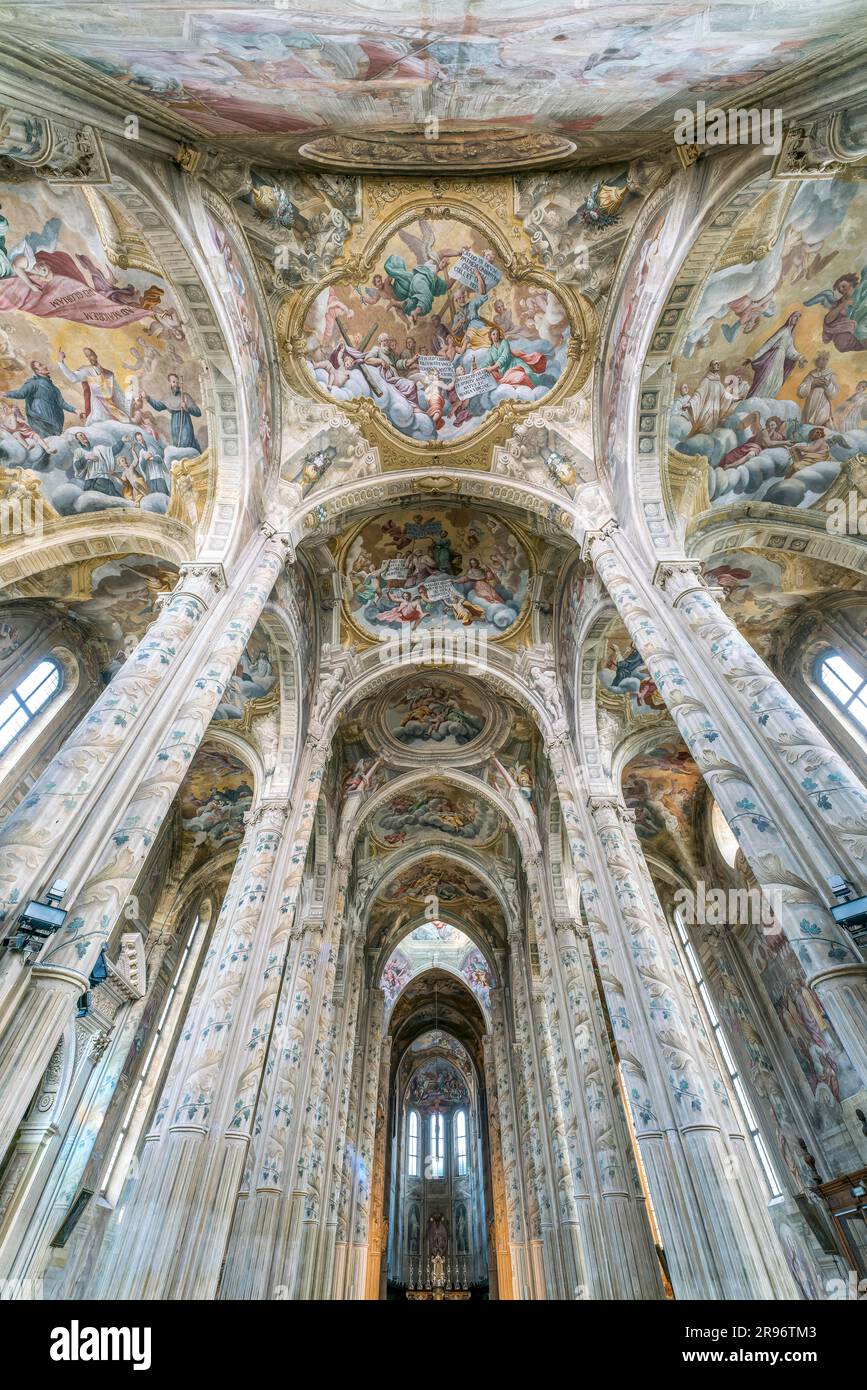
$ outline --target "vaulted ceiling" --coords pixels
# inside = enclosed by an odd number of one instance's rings
[[[544,6],[519,0],[460,0],[391,4],[379,0],[278,0],[274,5],[140,0],[131,5],[23,0],[2,7],[5,52],[48,65],[89,95],[96,90],[124,112],[139,112],[184,139],[209,139],[276,162],[415,171],[516,167],[571,158],[621,157],[669,140],[674,111],[702,100],[724,104],[784,89],[791,78],[833,61],[838,44],[851,48],[854,27],[863,10],[860,0],[772,0],[707,4],[702,0],[608,0],[555,0]]]

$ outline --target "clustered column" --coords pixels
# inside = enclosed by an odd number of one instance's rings
[[[176,702],[169,722],[148,745],[147,765],[101,849],[95,854],[82,887],[70,905],[68,922],[48,941],[7,1024],[0,1045],[0,1073],[8,1080],[0,1093],[0,1154],[8,1147],[21,1116],[80,994],[87,989],[90,971],[119,918],[145,860],[285,561],[284,546],[278,539],[257,536],[242,568],[242,585],[222,616],[219,633],[213,634],[209,653],[192,662],[182,695]]]
[[[790,790],[798,780],[801,792],[815,793],[813,821],[826,817],[849,854],[863,853],[866,794],[818,731],[787,695],[709,597],[698,590],[682,593],[686,622],[681,622],[641,580],[626,541],[615,526],[588,538],[588,551],[632,639],[643,658],[694,759],[728,821],[802,967],[806,981],[815,990],[862,1081],[867,1082],[867,967],[850,937],[834,921],[811,872],[806,846],[817,837],[814,823],[798,813],[795,799],[778,790],[770,796],[750,769],[758,763],[753,735],[761,737],[771,765],[764,782],[777,786],[777,769],[784,769]],[[699,674],[709,655],[720,668],[723,680]],[[699,660],[686,668],[675,652],[695,650]],[[732,732],[747,721],[750,745]]]

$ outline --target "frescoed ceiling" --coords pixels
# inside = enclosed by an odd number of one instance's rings
[[[698,768],[683,743],[677,738],[663,738],[632,760],[623,773],[622,790],[627,806],[636,813],[636,833],[647,850],[668,859],[685,872],[695,872],[695,855],[697,799],[703,786]]]
[[[182,847],[190,859],[190,867],[197,867],[222,850],[238,846],[243,836],[245,814],[251,809],[253,797],[253,777],[239,760],[224,752],[210,747],[204,747],[197,752],[179,792]]]
[[[153,114],[183,135],[224,142],[277,159],[331,166],[416,171],[510,167],[645,147],[671,127],[674,110],[697,101],[733,100],[811,60],[819,61],[848,36],[862,9],[858,0],[813,5],[767,0],[761,5],[682,0],[637,4],[622,0],[589,4],[557,0],[542,8],[511,0],[389,6],[382,0],[293,0],[273,5],[140,0],[134,5],[83,3],[71,8],[64,0],[22,0],[1,7],[6,48],[46,56],[82,81],[98,81],[117,103]]]
[[[864,275],[867,191],[859,182],[827,179],[772,186],[741,218],[696,299],[672,369],[673,400],[668,431],[669,445],[681,455],[706,459],[707,505],[715,511],[743,502],[758,501],[791,508],[819,505],[845,470],[846,461],[867,449],[867,279]]]
[[[184,312],[147,243],[127,219],[120,252],[106,236],[105,228],[115,215],[113,202],[90,189],[51,189],[42,182],[4,188],[0,238],[0,495],[17,496],[23,487],[39,502],[45,517],[73,517],[97,511],[134,508],[148,515],[187,519],[174,485],[178,467],[201,457],[208,446],[208,420],[203,410],[201,369],[185,327]]]
[[[88,559],[72,565],[60,566],[7,586],[3,592],[4,601],[24,601],[50,604],[52,612],[65,613],[77,623],[83,639],[94,637],[99,644],[105,664],[102,669],[102,678],[107,682],[134,649],[152,621],[155,599],[173,589],[178,577],[175,566],[142,553],[121,556]]]

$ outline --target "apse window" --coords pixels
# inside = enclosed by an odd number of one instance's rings
[[[711,826],[715,842],[723,859],[730,867],[734,867],[739,847],[737,839],[727,821],[719,805],[714,800],[711,811]]]
[[[456,1167],[458,1176],[463,1176],[467,1174],[468,1154],[466,1113],[460,1109],[455,1115],[455,1147]]]
[[[0,703],[0,754],[2,754],[59,690],[61,685],[61,669],[58,663],[50,658],[39,662],[19,684]]]
[[[408,1175],[412,1177],[419,1177],[419,1118],[416,1111],[409,1112],[407,1148],[407,1165]]]
[[[838,654],[824,657],[819,663],[817,672],[819,681],[835,702],[852,718],[859,724],[862,730],[867,730],[867,679],[846,660]]]
[[[444,1138],[444,1118],[441,1113],[433,1112],[430,1116],[430,1175],[432,1179],[441,1179],[444,1175],[444,1155],[445,1151]]]

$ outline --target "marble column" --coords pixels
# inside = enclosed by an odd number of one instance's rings
[[[172,720],[172,708],[157,709],[193,638],[215,624],[204,620],[224,586],[222,567],[190,564],[183,567],[176,586],[130,656],[49,763],[28,794],[8,819],[0,834],[0,923],[9,923],[22,903],[40,894],[49,883],[68,844],[94,816],[104,818],[103,806],[110,783],[123,776],[133,747],[144,737],[153,737],[155,723],[164,730]]]
[[[385,1213],[385,1155],[389,1129],[388,1122],[388,1104],[390,1083],[392,1038],[385,1036],[381,1049],[379,1083],[377,1095],[373,1152],[371,1167],[371,1189],[366,1288],[366,1298],[372,1302],[384,1296],[383,1281],[383,1256],[387,1249],[387,1219]]]
[[[509,1244],[509,1216],[504,1171],[501,1125],[492,1034],[486,1034],[482,1041],[484,1078],[487,1106],[490,1165],[490,1181],[492,1210],[489,1225],[489,1276],[491,1297],[500,1300],[512,1300],[515,1296],[512,1285],[511,1266],[508,1252]]]
[[[563,800],[564,816],[623,1066],[632,1120],[677,1297],[706,1299],[797,1297],[764,1203],[756,1200],[754,1186],[741,1175],[730,1145],[731,1103],[676,954],[676,949],[621,799],[613,795],[592,797],[581,820],[590,851],[582,842],[571,804]]]
[[[626,1125],[616,1103],[617,1084],[589,952],[589,930],[580,922],[569,919],[553,919],[538,932],[541,967],[563,1079],[560,1086],[569,1089],[577,1134],[575,1162],[580,1165],[583,1201],[579,1201],[579,1219],[589,1228],[584,1235],[586,1279],[586,1298],[654,1299],[663,1296],[659,1267]]]
[[[713,795],[722,810],[801,965],[806,981],[817,995],[864,1085],[867,1079],[867,967],[849,935],[834,920],[810,870],[808,845],[817,838],[815,823],[827,814],[834,833],[850,853],[863,853],[865,793],[826,741],[770,674],[692,575],[678,569],[674,587],[693,626],[687,627],[642,580],[628,543],[615,525],[589,537],[584,545]],[[804,791],[817,793],[813,820],[798,815],[791,792],[791,778],[797,775]],[[693,645],[699,661],[684,663]],[[786,779],[777,771],[788,764]]]
[[[168,1079],[144,1145],[138,1177],[123,1215],[123,1224],[101,1284],[111,1296],[126,1298],[210,1297],[215,1288],[247,1147],[246,1112],[238,1104],[239,1051],[248,1057],[250,1014],[275,977],[279,980],[283,960],[273,953],[273,934],[265,929],[267,907],[273,908],[282,881],[278,873],[286,814],[285,803],[265,802],[251,812],[245,839]]]
[[[554,1234],[555,1211],[540,1115],[539,1089],[531,1026],[532,1018],[527,980],[523,933],[517,923],[512,923],[509,933],[510,961],[510,980],[514,1013],[516,1049],[519,1061],[521,1090],[520,1125],[528,1193],[528,1228],[535,1299],[544,1299],[553,1295],[571,1297],[574,1285],[566,1290],[564,1282],[569,1273],[564,1273],[559,1247]]]
[[[302,1240],[302,1226],[307,1217],[306,1170],[301,1168],[304,1138],[311,1139],[312,1114],[322,1058],[321,1043],[327,1039],[334,971],[333,946],[323,918],[317,914],[300,926],[287,970],[256,1109],[256,1121],[245,1185],[233,1223],[220,1298],[260,1299],[274,1297],[277,1289],[282,1300],[298,1298],[298,1253]]]
[[[370,988],[369,993],[368,1027],[359,1102],[357,1151],[352,1165],[353,1175],[352,1208],[349,1226],[350,1247],[345,1296],[349,1300],[361,1300],[365,1298],[369,1236],[372,1168],[384,1027],[385,996],[382,990]]]
[[[528,1251],[528,1220],[526,1214],[527,1205],[516,1116],[517,1110],[510,1058],[510,1040],[503,993],[500,988],[491,990],[492,1044],[502,1151],[504,1188],[508,1226],[512,1298],[522,1300],[531,1298]]]
[[[0,1074],[10,1079],[0,1095],[0,1154],[5,1150],[80,994],[87,988],[90,970],[113,930],[222,695],[286,559],[282,541],[259,534],[244,567],[246,573],[225,613],[220,632],[212,634],[210,649],[191,670],[183,697],[178,700],[168,728],[160,730],[146,769],[101,850],[95,854],[84,883],[70,904],[67,923],[47,942],[0,1040]]]
[[[767,764],[775,768],[809,816],[815,842],[821,837],[828,848],[821,868],[853,875],[857,884],[867,865],[867,792],[858,777],[743,636],[702,579],[696,560],[659,565],[657,583],[671,604],[675,621],[682,620],[689,634],[689,647],[718,692],[724,692],[726,702],[742,729],[749,729]]]
[[[362,980],[362,962],[360,956],[353,961],[354,947],[348,943],[345,969],[350,977],[348,991],[341,1010],[342,1020],[340,1047],[338,1053],[335,1084],[336,1100],[329,1147],[329,1176],[326,1200],[326,1215],[320,1238],[314,1298],[326,1299],[333,1297],[338,1231],[338,1221],[346,1144],[358,1015]]]

